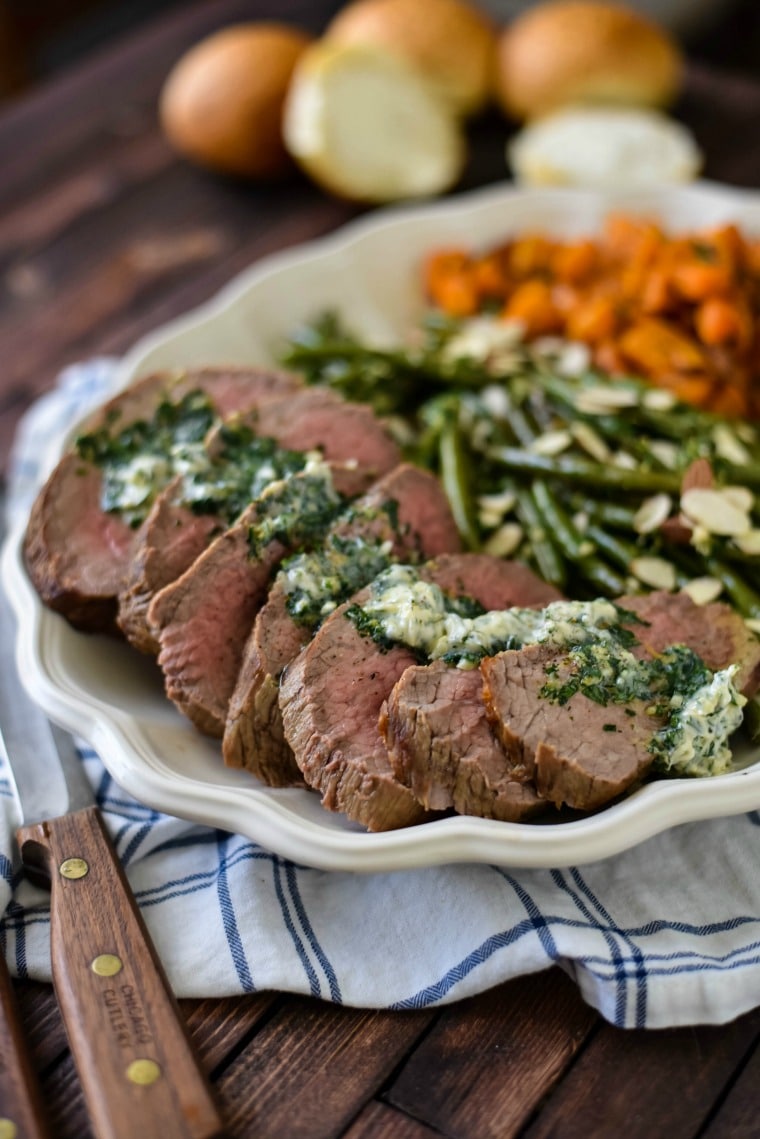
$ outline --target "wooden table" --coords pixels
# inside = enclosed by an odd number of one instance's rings
[[[757,1136],[760,1009],[727,1026],[627,1033],[610,1027],[582,1002],[574,985],[557,968],[439,1011],[395,1013],[350,1010],[274,993],[236,999],[183,1002],[183,1007],[216,1089],[233,1137],[391,1139],[583,1136],[680,1139]],[[174,159],[156,129],[155,102],[161,80],[182,49],[216,26],[256,14],[290,20],[318,30],[335,4],[292,0],[218,0],[178,10],[0,114],[0,449],[5,455],[17,418],[32,399],[50,386],[62,365],[88,355],[123,352],[143,332],[212,295],[234,273],[267,253],[324,233],[350,218],[357,209],[325,197],[298,176],[275,190],[216,180]],[[680,114],[694,127],[707,156],[706,175],[743,186],[760,186],[760,152],[755,131],[760,118],[760,85],[693,68]],[[21,983],[17,987],[57,1137],[81,1139],[89,1134],[81,1095],[51,990],[41,984]],[[473,129],[473,155],[463,184],[472,186],[503,179],[504,123],[495,115]]]

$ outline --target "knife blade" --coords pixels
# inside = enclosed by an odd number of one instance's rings
[[[72,738],[52,725],[21,685],[14,657],[15,624],[6,595],[0,591],[0,737],[12,771],[24,820],[16,834],[25,870],[36,881],[43,881],[50,890],[51,955],[54,986],[95,1134],[100,1139],[209,1139],[222,1134],[222,1124],[207,1081],[196,1058],[180,1012],[104,824]]]

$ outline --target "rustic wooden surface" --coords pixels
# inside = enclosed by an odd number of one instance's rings
[[[760,1009],[729,1025],[644,1033],[613,1030],[582,1002],[575,987],[558,968],[437,1011],[394,1013],[344,1009],[279,994],[181,1003],[233,1137],[285,1139],[421,1139],[441,1135],[463,1139],[594,1137],[741,1139],[757,1136]],[[176,161],[159,135],[155,117],[156,94],[166,70],[185,47],[216,26],[257,15],[291,20],[318,31],[337,2],[216,0],[179,9],[0,113],[0,453],[5,457],[17,418],[32,399],[48,388],[62,365],[92,354],[120,353],[149,328],[203,301],[237,271],[267,253],[324,233],[355,215],[356,207],[328,199],[296,175],[276,190],[217,180]],[[760,153],[754,131],[760,119],[760,84],[693,67],[679,113],[694,128],[706,153],[706,176],[748,187],[760,187]],[[23,982],[16,987],[56,1137],[84,1139],[89,1135],[83,1099],[50,988]],[[495,114],[472,129],[473,152],[463,183],[465,187],[502,179],[505,125]]]

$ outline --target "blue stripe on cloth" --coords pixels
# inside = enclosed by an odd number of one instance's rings
[[[460,981],[495,953],[535,930],[532,920],[524,919],[515,925],[489,937],[479,946],[448,971],[436,982],[424,988],[407,998],[387,1006],[392,1010],[419,1009],[438,1002]]]
[[[169,817],[161,814],[139,804],[113,797],[109,795],[98,801],[104,814],[127,820],[129,822],[146,822],[155,823]]]
[[[315,997],[322,997],[321,984],[305,950],[302,940],[295,927],[283,886],[281,876],[283,867],[281,860],[277,859],[272,862],[273,881],[277,898],[280,905],[283,922],[288,933],[295,947],[308,981],[311,995]]]
[[[329,986],[331,1000],[336,1003],[342,1004],[342,997],[338,980],[334,970],[315,934],[301,896],[297,878],[297,868],[291,863],[286,863],[286,879],[295,911],[299,919],[302,928],[312,950],[322,968]]]
[[[271,862],[276,860],[276,856],[252,844],[246,844],[243,848],[235,852],[232,856],[223,858],[209,871],[196,872],[183,878],[174,879],[138,892],[137,897],[141,905],[155,905],[178,896],[198,892],[216,886],[221,875],[226,873],[242,862],[259,860]],[[225,832],[216,833],[217,846],[223,841],[232,837]]]
[[[28,971],[26,949],[26,927],[22,920],[16,931],[15,954],[16,975],[21,979],[28,979]],[[16,903],[12,900],[6,912],[12,919],[17,913],[23,918],[23,909]]]
[[[134,857],[143,842],[151,833],[154,826],[153,821],[142,825],[132,837],[124,849],[120,854],[122,864],[126,867]]]
[[[223,925],[231,957],[237,973],[238,979],[244,992],[254,992],[255,988],[241,940],[234,908],[229,888],[226,849],[233,836],[220,833],[219,844],[220,863],[217,887],[217,893]]]
[[[613,978],[616,982],[616,993],[614,1023],[621,1028],[626,1025],[627,1001],[627,986],[626,973],[623,960],[617,940],[609,929],[600,926],[586,904],[576,891],[569,886],[561,872],[553,869],[551,876],[556,885],[572,899],[576,906],[587,920],[588,926],[599,931],[602,935],[610,951],[611,960],[613,971]],[[578,962],[579,967],[585,967],[585,959],[581,958]]]
[[[8,885],[13,890],[13,868],[11,860],[5,855],[0,852],[0,876]]]
[[[113,781],[107,769],[103,768],[95,791],[96,800],[99,806],[103,806],[107,797],[109,789],[113,785]]]
[[[647,1000],[647,976],[645,959],[639,947],[624,930],[616,926],[607,910],[585,880],[577,868],[571,868],[570,873],[578,888],[590,902],[598,914],[629,946],[635,963],[632,978],[635,988],[636,1005],[635,1018],[635,1028],[643,1027],[646,1022]],[[631,972],[627,970],[627,976],[631,980]]]
[[[544,951],[552,961],[557,961],[559,954],[550,929],[550,919],[543,914],[527,890],[522,886],[511,876],[501,869],[496,867],[497,872],[507,881],[523,905],[532,923]]]

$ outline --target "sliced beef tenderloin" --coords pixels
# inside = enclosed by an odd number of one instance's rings
[[[245,645],[255,616],[265,599],[275,568],[289,551],[288,545],[274,536],[253,553],[251,546],[251,531],[267,517],[265,506],[276,497],[282,484],[274,484],[242,514],[234,525],[216,538],[180,577],[156,593],[148,609],[148,624],[159,646],[158,661],[164,675],[167,696],[204,733],[221,738]],[[335,464],[331,469],[335,488],[341,496],[355,494],[362,468],[351,466],[346,470]],[[310,476],[303,471],[289,480],[292,485]],[[296,530],[292,540],[300,546],[302,533]],[[364,490],[372,477],[365,473]]]
[[[379,723],[394,773],[422,805],[431,810],[454,809],[457,813],[509,821],[519,821],[532,817],[546,809],[547,803],[540,798],[532,784],[516,779],[500,742],[486,715],[483,699],[483,680],[479,669],[463,670],[451,667],[442,661],[435,661],[428,665],[409,667],[394,687],[381,712]]]
[[[118,515],[104,512],[101,507],[102,476],[100,468],[72,451],[66,453],[49,477],[33,505],[24,541],[24,557],[29,576],[44,604],[63,614],[77,629],[116,632],[117,596],[137,544],[136,532]],[[195,390],[205,391],[220,416],[245,408],[267,396],[299,389],[300,380],[283,372],[258,369],[211,368],[173,374],[165,373],[152,375],[124,390],[106,403],[81,426],[82,435],[105,428],[114,435],[136,421],[151,419],[162,400],[178,401]]]
[[[336,610],[283,674],[279,697],[285,735],[308,785],[321,792],[323,806],[344,814],[372,830],[385,830],[417,823],[427,815],[410,790],[395,778],[378,722],[383,704],[406,669],[417,663],[414,653],[399,645],[385,650],[359,633],[347,614],[350,602]],[[524,566],[483,555],[443,555],[420,569],[421,577],[439,585],[448,594],[471,597],[488,609],[543,603],[548,588]],[[368,588],[355,596],[352,603],[361,604],[371,595]]]
[[[369,406],[346,401],[330,389],[310,388],[305,390],[300,398],[300,408],[311,407],[308,425],[310,442],[308,448],[319,449],[326,459],[337,462],[355,461],[366,471],[379,478],[394,468],[401,461],[400,449],[387,430]],[[282,447],[298,450],[303,448],[306,428],[303,418],[295,419],[292,399],[285,398],[270,403],[259,412],[257,434],[275,437]]]
[[[328,461],[347,464],[356,461],[356,472],[353,480],[348,466],[342,475],[344,492],[351,498],[366,488],[368,480],[391,469],[399,460],[398,448],[369,408],[347,403],[329,389],[311,388],[299,390],[282,399],[276,396],[260,402],[250,420],[257,436],[272,439],[284,450],[307,452],[318,449]],[[157,500],[138,533],[130,566],[119,596],[118,624],[129,641],[140,650],[156,655],[158,644],[148,625],[147,612],[155,594],[180,576],[197,558],[212,538],[225,530],[234,520],[194,511],[181,499],[181,483],[173,483]]]
[[[551,676],[560,683],[569,676],[567,651],[548,645],[535,645],[516,650],[509,650],[481,662],[485,705],[508,758],[514,778],[527,783],[533,782],[540,796],[559,807],[565,805],[584,811],[592,811],[612,801],[644,777],[653,763],[648,745],[661,722],[647,713],[652,701],[638,700],[601,706],[578,691],[563,705],[552,701],[541,694],[547,682],[547,665],[557,670]]]
[[[661,652],[670,645],[683,644],[690,648],[714,671],[720,670],[735,662],[740,668],[735,679],[736,687],[748,697],[754,696],[760,685],[760,641],[747,627],[741,616],[726,603],[715,602],[702,606],[696,605],[687,594],[657,591],[646,595],[623,597],[618,602],[623,608],[634,612],[644,624],[630,625],[643,650],[652,654]]]
[[[140,651],[155,656],[158,651],[158,644],[149,627],[147,615],[151,601],[158,591],[177,579],[195,561],[214,538],[224,531],[226,524],[215,514],[196,514],[184,504],[179,494],[180,480],[177,480],[158,497],[137,535],[131,560],[119,591],[117,623],[127,640]]]
[[[303,777],[284,735],[278,701],[280,675],[314,633],[314,624],[296,620],[289,611],[285,582],[277,580],[257,616],[244,652],[243,661],[231,702],[223,742],[223,757],[229,766],[244,767],[270,786],[303,785]],[[433,558],[444,552],[459,552],[460,538],[448,501],[438,481],[432,475],[408,464],[401,464],[372,487],[367,494],[331,527],[331,535],[389,544],[390,556],[400,559]],[[355,584],[366,585],[366,579]],[[341,602],[346,594],[335,599]]]

